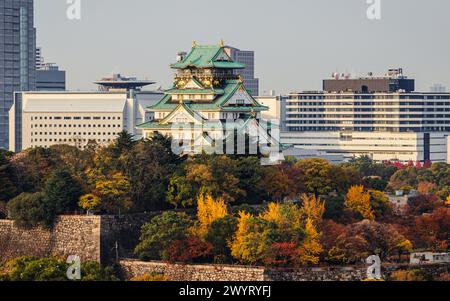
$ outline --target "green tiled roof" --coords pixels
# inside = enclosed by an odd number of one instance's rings
[[[170,94],[212,94],[219,95],[224,94],[225,91],[222,89],[178,89],[175,88],[167,90],[166,89],[165,93]]]
[[[185,103],[193,110],[222,110],[237,111],[245,109],[249,110],[252,109],[256,111],[265,111],[269,108],[264,106],[259,105],[252,107],[222,107],[243,85],[241,81],[237,80],[228,80],[224,89],[222,94],[215,99],[212,103]],[[150,108],[151,110],[160,111],[174,110],[177,107],[179,103],[171,102],[171,94],[166,94],[159,102]]]
[[[192,48],[190,53],[185,57],[183,61],[172,64],[170,68],[179,69],[184,69],[189,67],[204,68],[236,69],[244,69],[246,66],[243,64],[232,61],[220,61],[216,59],[220,54],[224,52],[224,48],[220,46],[214,46],[197,45]]]

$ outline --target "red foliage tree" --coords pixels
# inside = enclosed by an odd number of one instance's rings
[[[213,246],[209,243],[203,241],[197,237],[190,236],[183,240],[176,240],[171,243],[166,251],[167,253],[167,260],[171,263],[191,263],[202,258],[206,258],[212,254]]]
[[[264,264],[268,266],[278,266],[282,267],[298,265],[299,261],[299,250],[297,247],[296,243],[290,242],[285,242],[283,243],[276,243],[272,244],[267,251],[267,253],[264,259]]]
[[[435,250],[444,250],[448,248],[449,241],[450,235],[450,208],[446,208],[442,207],[437,209],[431,214],[425,214],[421,216],[416,218],[415,229],[415,235],[414,239],[418,246],[425,248],[431,248]]]

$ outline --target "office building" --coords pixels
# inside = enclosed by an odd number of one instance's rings
[[[342,155],[347,159],[355,156],[368,155],[377,161],[395,160],[403,162],[414,161],[448,162],[448,138],[450,134],[450,93],[423,93],[411,91],[415,81],[405,77],[400,68],[396,71],[391,70],[383,77],[368,77],[361,79],[335,79],[324,82],[324,91],[293,92],[286,96],[285,131],[281,133],[281,142],[301,149],[322,151],[330,155]]]
[[[13,103],[13,93],[16,91],[30,91],[35,89],[35,61],[36,45],[34,23],[33,0],[2,0],[0,3],[0,105],[0,148],[8,148],[8,132],[9,128],[8,123],[8,112]]]
[[[46,63],[44,58],[42,54],[42,50],[39,46],[36,50],[36,91],[66,91],[66,72],[60,69],[56,64],[52,63]]]
[[[36,91],[66,91],[66,72],[62,70],[59,70],[59,68],[56,64],[50,63],[45,63],[40,69],[36,71]]]
[[[226,46],[224,49],[233,61],[243,64],[246,67],[242,69],[237,69],[233,71],[235,75],[239,75],[241,76],[246,87],[250,92],[252,96],[259,96],[259,79],[255,77],[255,55],[254,51],[248,51],[240,50],[234,47]]]
[[[34,147],[47,147],[57,144],[66,144],[76,146],[82,149],[89,143],[96,143],[100,145],[106,145],[112,142],[121,131],[125,130],[139,139],[142,137],[142,132],[135,126],[153,119],[153,115],[146,112],[146,108],[157,102],[164,95],[159,91],[141,91],[142,87],[153,84],[153,81],[143,81],[115,76],[112,78],[104,79],[98,82],[101,87],[98,92],[41,91],[35,92],[25,92],[15,93],[15,102],[10,111],[10,151],[18,151]]]

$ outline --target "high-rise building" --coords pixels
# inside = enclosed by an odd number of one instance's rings
[[[0,148],[8,148],[9,130],[9,120],[8,113],[13,103],[13,93],[16,91],[29,91],[35,89],[36,45],[34,22],[33,0],[1,0],[0,3]]]
[[[227,46],[224,48],[226,52],[231,58],[234,61],[245,65],[245,68],[235,70],[234,73],[236,75],[240,75],[242,78],[246,87],[250,92],[252,96],[259,96],[259,79],[255,77],[255,55],[254,51],[245,51],[233,47]]]
[[[45,63],[40,69],[36,71],[36,91],[66,91],[66,72],[62,70],[55,64],[51,63]]]
[[[402,73],[390,71],[385,77],[367,77],[356,79],[347,78],[324,81],[324,91],[308,91],[291,93],[285,97],[285,131],[281,133],[281,142],[300,149],[321,151],[329,155],[342,155],[347,159],[356,156],[367,155],[378,161],[398,160],[402,162],[415,161],[447,162],[448,158],[447,146],[450,134],[450,93],[429,93],[413,92],[414,80],[407,79]]]
[[[42,50],[39,46],[36,50],[36,91],[66,91],[66,72],[60,69],[56,64],[52,63],[46,63],[44,58],[42,54]]]

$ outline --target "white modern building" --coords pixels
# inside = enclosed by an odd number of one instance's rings
[[[89,143],[95,142],[99,145],[106,145],[112,142],[123,129],[133,135],[139,140],[142,136],[142,130],[135,128],[139,124],[152,120],[154,116],[146,112],[146,108],[156,103],[164,95],[159,91],[140,91],[139,87],[152,83],[132,80],[104,79],[103,91],[93,92],[23,92],[15,94],[14,104],[9,113],[10,123],[10,131],[9,142],[11,151],[20,151],[24,149],[35,147],[47,147],[57,144],[66,144],[83,148]],[[125,83],[130,86],[125,88]]]
[[[284,121],[286,130],[281,133],[281,142],[303,150],[315,150],[331,155],[342,155],[345,160],[356,156],[368,155],[377,161],[391,160],[404,162],[413,161],[449,162],[450,110],[450,93],[422,93],[414,92],[414,81],[405,77],[400,69],[392,69],[385,77],[369,77],[354,79],[347,77],[343,79],[336,78],[324,81],[324,91],[314,91],[294,93],[284,96],[285,114]]]

